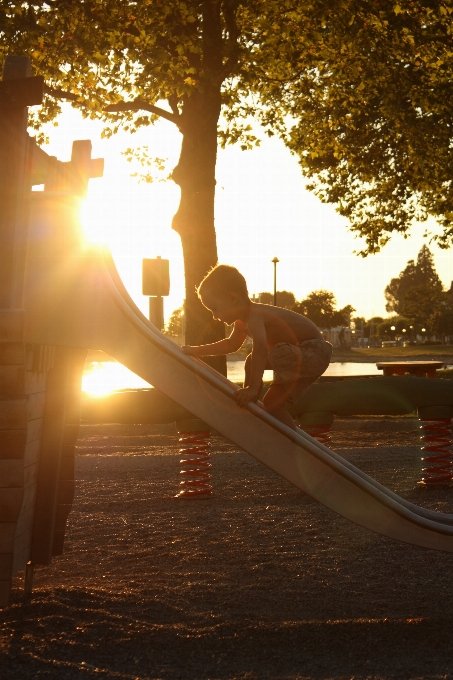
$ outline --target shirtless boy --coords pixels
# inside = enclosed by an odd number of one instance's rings
[[[217,265],[204,279],[198,288],[198,295],[203,305],[212,312],[212,317],[234,327],[228,338],[215,343],[197,346],[184,346],[183,350],[185,354],[198,357],[229,354],[238,350],[249,335],[252,340],[252,351],[245,361],[245,379],[243,388],[235,392],[234,398],[240,406],[246,407],[249,402],[256,402],[260,397],[264,371],[271,368],[274,372],[274,378],[263,398],[265,410],[290,427],[296,430],[294,422],[284,405],[286,401],[301,395],[328,367],[333,347],[322,338],[320,331],[308,318],[287,309],[253,302],[249,297],[245,279],[236,268],[225,265]]]

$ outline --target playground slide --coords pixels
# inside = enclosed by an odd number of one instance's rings
[[[33,343],[102,349],[276,472],[314,498],[339,514],[361,526],[394,539],[423,547],[453,552],[453,517],[421,509],[398,497],[302,431],[294,432],[267,414],[256,404],[246,409],[239,408],[232,398],[235,386],[201,362],[184,355],[178,346],[160,333],[139,311],[124,288],[109,251],[98,248],[87,248],[76,230],[60,232],[53,241],[43,237],[44,220],[35,219],[34,224],[40,225],[39,236],[45,247],[32,247],[29,253],[24,302],[27,322],[26,340]],[[44,210],[45,196],[37,211]],[[54,207],[53,216],[59,222]]]

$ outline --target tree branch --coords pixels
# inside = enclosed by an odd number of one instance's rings
[[[181,129],[180,115],[177,115],[166,110],[146,102],[140,99],[137,99],[131,102],[121,102],[107,106],[102,110],[105,112],[112,113],[143,110],[147,111],[163,118],[173,123]]]
[[[59,99],[66,99],[74,101],[78,100],[78,95],[76,94],[64,91],[65,90],[51,88],[51,87],[45,84],[43,89],[44,93],[54,98]]]

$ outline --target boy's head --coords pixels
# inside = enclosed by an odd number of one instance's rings
[[[245,279],[239,271],[234,267],[226,265],[216,265],[206,276],[198,287],[197,291],[198,295],[204,306],[212,312],[213,316],[228,324],[233,323],[238,317],[235,315],[238,310],[248,304],[249,300],[247,285]]]

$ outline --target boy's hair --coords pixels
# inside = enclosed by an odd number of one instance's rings
[[[234,267],[227,265],[217,265],[210,270],[197,288],[198,297],[200,298],[204,291],[208,290],[215,295],[219,294],[232,292],[240,295],[245,298],[249,298],[246,281],[242,274]]]

